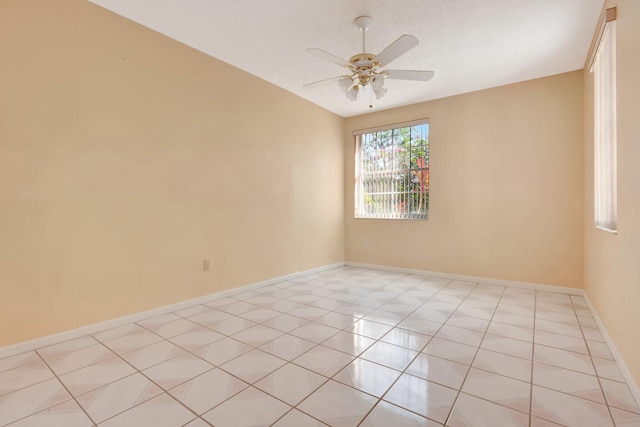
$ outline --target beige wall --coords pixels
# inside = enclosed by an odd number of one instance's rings
[[[617,84],[618,182],[618,235],[596,229],[593,225],[593,82],[592,75],[585,71],[585,122],[584,126],[585,142],[585,209],[584,225],[585,243],[585,288],[605,326],[635,379],[636,383],[640,383],[640,308],[640,92],[640,56],[638,52],[640,44],[640,3],[636,0],[617,0]]]
[[[345,122],[345,197],[346,261],[574,287],[581,287],[583,278],[583,228],[582,75],[579,71],[351,118]],[[430,156],[430,212],[428,221],[374,220],[353,218],[354,146],[353,130],[401,122],[428,117],[431,125]]]
[[[343,261],[343,119],[267,83],[82,0],[4,0],[0,2],[0,252],[0,346],[179,301],[252,282]],[[211,259],[212,271],[202,272],[203,259]]]

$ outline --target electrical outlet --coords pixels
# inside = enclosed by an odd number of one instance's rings
[[[367,247],[368,249],[368,243],[366,240],[362,242],[362,247],[366,249]]]
[[[210,261],[209,259],[205,259],[204,261],[203,259],[203,271],[209,271],[210,269]]]

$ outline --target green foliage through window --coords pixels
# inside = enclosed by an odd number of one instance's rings
[[[356,217],[363,218],[415,219],[424,219],[428,218],[429,194],[429,123],[385,130],[359,135],[356,141]]]

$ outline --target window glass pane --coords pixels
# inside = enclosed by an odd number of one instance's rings
[[[423,124],[380,131],[360,135],[357,140],[356,183],[356,217],[367,218],[425,219],[428,215],[428,179],[429,157],[428,146],[429,124]]]

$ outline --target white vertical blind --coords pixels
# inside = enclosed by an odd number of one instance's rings
[[[594,117],[594,222],[596,227],[611,231],[617,231],[617,160],[616,137],[616,54],[615,49],[616,29],[615,20],[606,23],[593,67],[594,77],[595,106]]]

